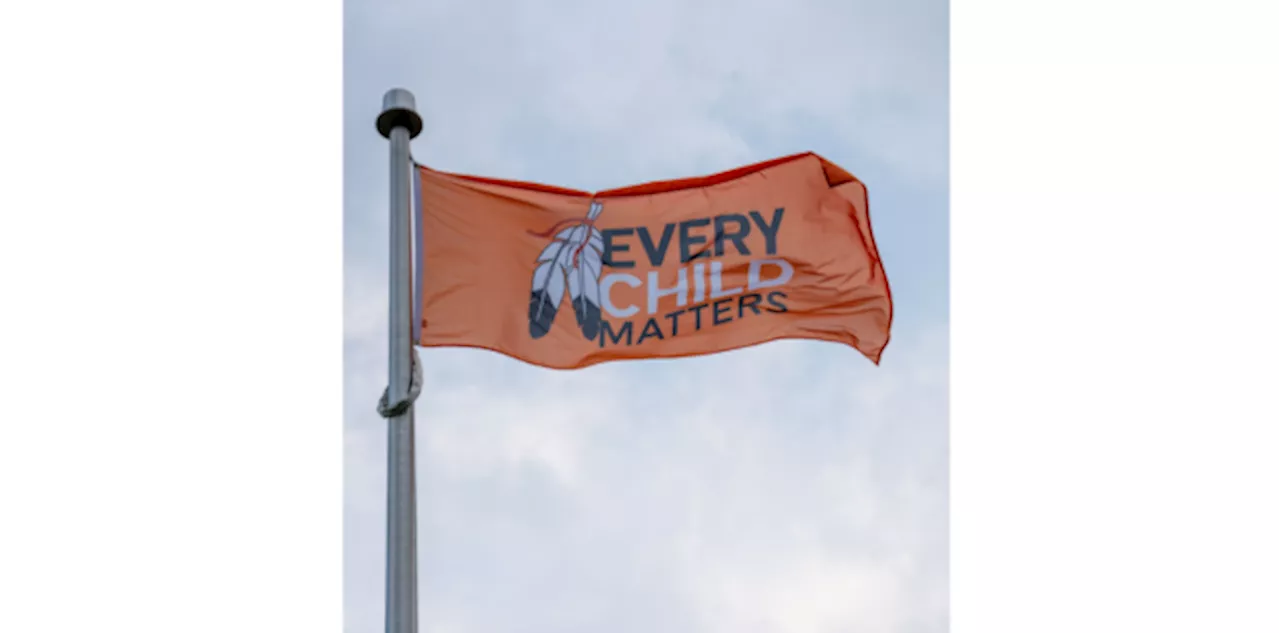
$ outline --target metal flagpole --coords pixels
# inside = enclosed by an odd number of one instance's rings
[[[392,89],[383,96],[383,108],[375,123],[379,133],[390,141],[390,208],[389,371],[388,388],[378,409],[388,421],[388,451],[385,633],[417,633],[416,492],[415,488],[414,427],[415,369],[412,333],[411,192],[410,140],[422,132],[422,118],[416,112],[414,95],[404,89]]]

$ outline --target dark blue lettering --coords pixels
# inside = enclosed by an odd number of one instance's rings
[[[701,326],[701,311],[707,307],[707,304],[701,304],[688,309],[693,312],[695,317],[695,331],[700,330]]]
[[[678,317],[686,312],[686,310],[682,309],[666,315],[666,318],[671,321],[671,336],[678,336]]]
[[[721,314],[730,312],[730,308],[729,304],[734,300],[730,298],[726,298],[715,301],[713,305],[713,321],[714,325],[720,325],[725,323],[729,323],[732,319],[727,319],[721,320]]]
[[[710,252],[705,248],[699,249],[698,253],[691,253],[691,247],[709,242],[705,235],[691,235],[689,231],[692,228],[709,225],[711,220],[706,218],[687,220],[680,223],[680,239],[681,263],[686,263],[694,259],[709,258]]]
[[[655,337],[661,341],[664,337],[655,318],[650,318],[647,322],[636,344],[641,345],[646,338]]]
[[[766,307],[765,309],[771,312],[779,313],[783,313],[788,311],[786,306],[779,301],[787,297],[786,293],[779,291],[774,291],[767,294],[767,299],[770,304],[776,307]]]
[[[751,254],[744,240],[751,230],[750,222],[747,217],[740,214],[728,214],[715,217],[715,257],[721,257],[725,254],[725,241],[732,241],[741,255],[747,256]],[[737,224],[736,230],[729,232],[725,230],[725,225],[731,222]]]
[[[647,228],[645,227],[639,227],[637,231],[650,262],[653,267],[660,267],[663,263],[668,246],[675,229],[675,224],[668,224],[664,226],[660,243],[655,246]]]
[[[621,228],[617,229],[607,229],[602,231],[602,235],[604,243],[603,265],[614,268],[632,268],[636,265],[634,261],[619,261],[615,259],[615,254],[628,251],[630,245],[626,243],[616,243],[613,241],[615,237],[621,237],[629,235],[634,232],[634,228]]]
[[[602,326],[600,337],[600,347],[604,348],[606,337],[610,339],[614,345],[619,344],[625,334],[626,340],[626,346],[632,345],[632,323],[629,321],[624,322],[619,331],[615,334],[609,320],[602,320]]]
[[[777,244],[777,237],[784,214],[784,208],[777,208],[774,212],[773,218],[769,224],[766,224],[761,214],[757,211],[750,211],[750,215],[760,229],[766,240],[766,253],[770,255],[776,254]]]

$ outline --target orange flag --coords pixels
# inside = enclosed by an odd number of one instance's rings
[[[481,347],[543,367],[572,370],[612,360],[680,357],[716,353],[785,338],[826,340],[850,345],[877,364],[888,341],[893,309],[889,288],[872,234],[865,186],[851,174],[811,152],[782,158],[700,178],[658,182],[593,194],[543,185],[445,173],[420,166],[421,347]]]

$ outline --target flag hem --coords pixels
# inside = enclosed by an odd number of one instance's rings
[[[851,182],[862,182],[849,172],[814,152],[810,151],[771,159],[740,167],[703,176],[655,181],[592,192],[527,181],[502,179],[438,170],[419,164],[418,169],[471,182],[555,194],[591,198],[622,198],[675,192],[712,186],[734,181],[780,165],[812,157],[818,160],[829,188],[833,188]]]
[[[412,229],[414,234],[414,263],[413,304],[411,312],[412,326],[412,340],[416,342],[421,340],[423,327],[422,310],[424,283],[423,271],[425,258],[424,253],[424,240],[422,215],[423,211],[421,189],[421,177],[415,168],[420,166],[410,157],[411,183],[411,218],[413,225]]]
[[[495,347],[478,344],[448,343],[436,343],[426,344],[419,342],[418,346],[424,348],[481,350],[509,358],[531,366],[559,371],[574,371],[611,363],[643,361],[667,361],[710,356],[761,346],[769,343],[786,340],[805,341],[840,344],[853,350],[877,366],[881,364],[882,356],[889,339],[873,354],[864,352],[847,340],[791,334],[773,336],[749,343],[726,347],[708,352],[696,352],[676,353],[659,356],[609,358],[569,365],[555,365],[536,361],[511,354]],[[849,339],[856,341],[852,334]]]

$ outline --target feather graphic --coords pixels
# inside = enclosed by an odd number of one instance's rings
[[[603,209],[600,202],[593,202],[585,224],[574,228],[574,255],[568,275],[568,288],[578,324],[585,338],[589,340],[595,340],[599,332],[602,314],[601,309],[600,284],[604,246],[602,233],[593,225]]]
[[[603,205],[593,201],[586,220],[572,220],[558,224],[552,231],[567,223],[572,225],[556,233],[551,243],[545,247],[538,257],[533,274],[529,313],[530,335],[536,339],[545,336],[550,330],[567,289],[580,327],[587,339],[594,340],[598,334],[601,316],[599,282],[602,267],[603,235],[592,224],[600,214]]]
[[[566,241],[559,238],[572,229],[568,229],[560,234],[542,251],[537,260],[538,264],[533,273],[531,297],[529,311],[529,321],[530,335],[536,339],[546,335],[550,330],[566,289],[567,263],[573,252]]]

